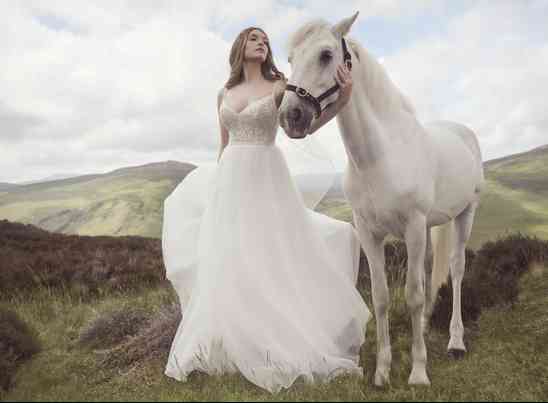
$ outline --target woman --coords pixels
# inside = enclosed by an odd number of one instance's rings
[[[192,370],[215,374],[239,371],[253,383],[272,392],[289,387],[299,375],[310,381],[325,381],[340,373],[363,374],[358,364],[359,349],[364,340],[365,327],[370,314],[355,286],[359,259],[359,244],[353,226],[307,209],[287,167],[286,161],[275,141],[278,124],[277,110],[283,95],[285,80],[274,64],[267,36],[261,29],[252,27],[241,32],[232,47],[230,57],[231,75],[224,89],[219,93],[218,108],[221,137],[221,148],[217,165],[213,171],[200,167],[191,172],[164,202],[163,251],[167,274],[180,298],[183,316],[172,345],[165,374],[183,381]],[[348,70],[339,67],[336,79],[342,87],[340,98],[326,115],[332,117],[348,100],[351,88]]]

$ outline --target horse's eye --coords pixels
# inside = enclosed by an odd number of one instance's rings
[[[330,51],[322,51],[320,55],[320,62],[325,65],[326,64],[328,64],[332,59],[332,55]]]

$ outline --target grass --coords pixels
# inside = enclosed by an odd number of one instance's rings
[[[492,240],[499,236],[512,232],[519,231],[526,234],[535,235],[543,239],[548,239],[548,202],[538,196],[521,191],[512,190],[507,188],[496,181],[488,180],[477,211],[469,246],[475,249],[488,240]]]
[[[345,199],[331,198],[322,200],[317,207],[317,210],[333,218],[347,222],[352,222],[353,218],[351,209],[348,203]]]
[[[346,376],[340,377],[327,384],[309,385],[299,381],[288,390],[276,395],[271,395],[237,375],[213,377],[195,372],[186,383],[177,382],[163,375],[165,359],[157,359],[126,368],[109,368],[100,364],[105,352],[79,347],[78,340],[81,330],[102,313],[129,306],[146,311],[153,314],[176,299],[171,288],[158,287],[139,292],[109,293],[99,298],[83,300],[69,292],[42,288],[30,294],[15,295],[2,302],[15,309],[22,319],[34,325],[44,349],[18,370],[14,388],[0,396],[1,400],[18,401],[39,400],[44,401],[105,400],[128,401],[142,400],[157,401],[220,400],[292,400],[377,401],[438,400],[464,401],[473,400],[546,400],[548,396],[547,372],[548,368],[548,350],[545,343],[548,338],[548,295],[548,271],[545,266],[536,265],[520,281],[520,298],[513,306],[504,306],[486,310],[472,328],[467,328],[465,337],[469,350],[465,359],[458,361],[449,360],[446,355],[447,334],[432,330],[427,335],[429,358],[428,372],[432,381],[432,388],[407,386],[407,379],[411,366],[409,317],[406,311],[402,282],[397,280],[392,288],[391,333],[393,356],[391,386],[380,389],[373,387],[372,381],[375,365],[375,325],[373,319],[368,326],[366,342],[362,348],[361,363],[364,368],[364,378]],[[364,293],[371,308],[368,294]]]

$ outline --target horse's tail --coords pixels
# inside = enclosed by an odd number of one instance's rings
[[[433,256],[431,288],[431,300],[432,306],[435,301],[439,288],[447,281],[449,270],[450,260],[453,242],[454,224],[454,220],[451,220],[445,224],[432,228],[431,233]]]

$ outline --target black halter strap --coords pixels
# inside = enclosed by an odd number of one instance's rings
[[[286,90],[294,92],[300,97],[313,105],[315,109],[316,113],[316,119],[320,116],[324,109],[322,109],[321,104],[322,101],[337,91],[340,87],[338,83],[336,84],[317,97],[312,96],[306,89],[290,84],[286,84]],[[343,55],[343,60],[348,69],[351,70],[352,68],[351,54],[348,51],[344,38],[341,38]]]

